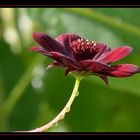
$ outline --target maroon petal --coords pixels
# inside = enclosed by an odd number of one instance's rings
[[[99,76],[103,81],[104,79],[104,81],[108,86],[108,77],[106,75],[98,74],[96,75]]]
[[[62,46],[54,39],[49,36],[43,32],[44,33],[40,32],[42,33],[38,32],[34,32],[36,33],[33,33],[33,36],[36,42],[40,44],[45,50],[49,52],[53,51],[57,51],[62,53],[65,54],[65,49],[62,47],[64,46]]]
[[[124,47],[119,47],[112,50],[107,53],[104,54],[100,56],[97,60],[104,63],[109,64],[110,64],[121,59],[129,54],[132,50],[132,48],[127,46],[122,46]]]
[[[139,73],[140,72],[140,68],[135,65],[129,64],[118,64],[120,65],[112,66],[113,70],[112,72],[106,73],[106,75],[114,77],[126,77],[131,76],[136,73]]]
[[[40,53],[46,56],[47,56],[51,57],[50,53],[43,48],[38,46],[32,46],[31,49],[33,51],[39,52]]]
[[[79,69],[79,64],[71,58],[62,54],[58,52],[50,52],[51,55],[53,59],[54,59],[65,66],[66,67],[67,67],[71,69]]]
[[[70,33],[65,33],[63,34],[62,34],[56,37],[55,40],[61,44],[65,49],[65,50],[69,56],[73,56],[72,53],[71,48],[70,50],[70,46],[72,42],[73,41],[79,39],[77,38],[82,38],[80,37],[76,34]]]
[[[94,56],[93,60],[95,60],[100,57],[103,53],[109,52],[111,50],[106,44],[100,43],[96,43],[96,47],[98,51],[99,49],[99,52]]]
[[[112,70],[111,66],[109,66],[100,62],[95,61],[91,60],[83,60],[79,62],[83,69],[94,72],[95,72],[99,73],[97,72],[107,71],[111,71]]]

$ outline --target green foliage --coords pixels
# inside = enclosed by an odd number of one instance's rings
[[[0,131],[29,130],[40,126],[48,122],[58,114],[65,105],[69,98],[74,84],[74,78],[70,76],[64,76],[64,71],[60,68],[54,68],[47,71],[46,68],[51,61],[48,57],[42,56],[33,52],[29,51],[30,47],[36,44],[32,38],[32,32],[42,31],[54,37],[65,32],[71,32],[76,33],[88,39],[106,43],[112,48],[125,45],[133,46],[133,53],[117,63],[132,63],[140,66],[140,19],[140,9],[120,8],[92,8],[86,9],[82,8],[76,9],[68,8],[62,9],[58,8],[29,8],[7,9],[1,8],[0,11],[0,89]],[[140,131],[140,112],[139,108],[140,104],[140,88],[139,83],[140,79],[140,75],[138,74],[132,77],[126,78],[109,78],[109,86],[106,86],[102,80],[95,76],[91,76],[82,81],[79,91],[79,95],[75,100],[70,111],[62,121],[55,127],[50,129],[49,131],[80,132],[112,132],[117,131],[119,132]]]

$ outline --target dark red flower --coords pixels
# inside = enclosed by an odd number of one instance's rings
[[[118,77],[126,77],[131,76],[136,73],[140,72],[140,68],[138,66],[131,64],[121,64],[113,66],[112,63],[117,61],[128,55],[132,50],[132,48],[127,46],[124,46],[113,49],[109,48],[107,45],[100,43],[92,41],[85,40],[85,39],[76,34],[69,33],[65,33],[58,36],[54,39],[44,33],[37,33],[39,32],[33,33],[34,40],[41,46],[33,46],[30,50],[36,51],[53,59],[54,59],[53,63],[48,66],[48,68],[52,67],[53,66],[57,66],[64,67],[65,69],[65,74],[69,73],[71,71],[75,71],[80,74],[82,73],[94,74],[102,78],[108,85],[108,81],[107,76]]]

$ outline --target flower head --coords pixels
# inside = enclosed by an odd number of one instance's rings
[[[116,77],[126,77],[131,76],[136,73],[140,72],[140,68],[138,66],[131,64],[126,64],[112,65],[112,63],[117,61],[128,55],[132,50],[132,48],[127,46],[124,46],[113,49],[109,48],[107,45],[93,41],[86,40],[78,35],[77,34],[67,33],[62,34],[58,36],[54,39],[44,33],[35,32],[34,34],[33,32],[33,36],[35,40],[40,46],[33,46],[30,50],[36,51],[53,59],[54,59],[53,63],[48,66],[48,68],[55,66],[59,66],[65,68],[65,74],[67,74],[72,71],[75,71],[80,74],[81,73],[85,72],[83,73],[93,74],[98,76],[101,78],[108,84],[108,80],[107,76]]]

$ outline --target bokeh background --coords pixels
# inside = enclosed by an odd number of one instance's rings
[[[71,76],[64,76],[64,70],[56,67],[52,69],[46,70],[47,65],[51,62],[51,59],[29,50],[30,47],[36,44],[32,37],[32,32],[45,32],[51,36],[55,37],[60,34],[67,32],[77,33],[87,39],[106,43],[112,48],[125,45],[133,46],[133,52],[128,56],[116,63],[132,63],[140,66],[140,8],[82,8],[5,8],[1,8],[0,11],[0,131],[29,130],[43,125],[55,117],[65,105],[71,94],[74,84],[75,79]],[[79,96],[75,99],[70,112],[66,114],[65,119],[61,121],[58,125],[50,129],[49,132],[127,132],[140,131],[140,74],[137,74],[132,77],[124,78],[109,78],[109,86],[106,86],[102,80],[95,76],[91,76],[83,80],[80,86],[79,92],[80,92]]]

